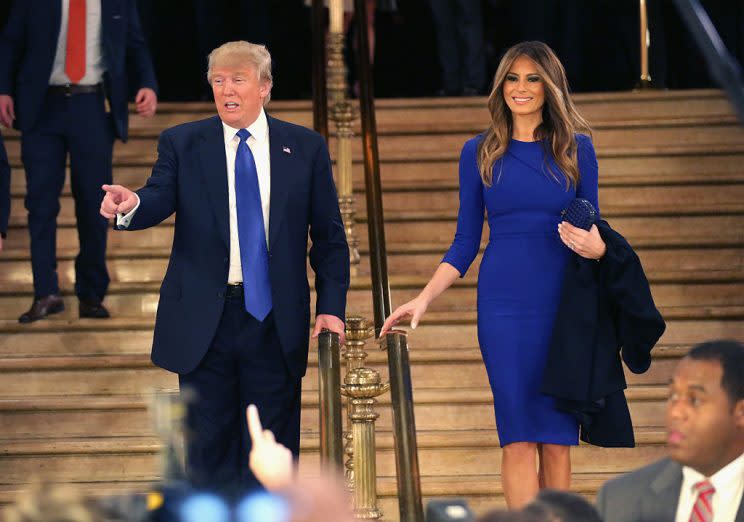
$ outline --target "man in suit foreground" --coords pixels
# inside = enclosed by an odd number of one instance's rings
[[[325,327],[343,337],[346,294],[349,283],[349,256],[326,145],[321,136],[310,130],[267,116],[262,107],[269,101],[272,84],[271,58],[265,47],[241,41],[223,44],[209,55],[208,78],[213,90],[218,116],[177,126],[162,132],[158,146],[158,159],[145,186],[135,193],[123,187],[106,185],[100,213],[107,218],[117,217],[117,227],[133,231],[156,225],[175,212],[175,235],[168,268],[161,288],[152,349],[152,362],[179,375],[180,386],[194,389],[198,397],[188,410],[188,425],[192,433],[187,450],[188,473],[197,487],[248,487],[257,484],[247,465],[251,444],[244,418],[248,403],[258,406],[265,426],[297,457],[299,450],[301,378],[306,372],[310,313],[306,262],[308,231],[313,244],[308,257],[315,273],[316,319],[313,338]]]
[[[734,341],[713,341],[696,346],[680,362],[671,378],[666,420],[670,457],[610,481],[603,486],[597,498],[597,506],[606,522],[744,522],[744,504],[741,499],[744,488],[744,345]]]
[[[155,74],[139,23],[135,0],[18,0],[14,4],[7,24],[0,40],[0,124],[21,130],[21,151],[27,182],[26,206],[31,245],[34,298],[30,309],[19,317],[20,323],[29,323],[65,309],[59,293],[56,253],[56,229],[68,153],[70,158],[71,188],[74,197],[80,250],[75,262],[75,292],[79,300],[79,317],[106,318],[110,315],[102,303],[109,285],[109,275],[105,264],[107,224],[98,213],[102,183],[111,183],[113,143],[116,137],[127,140],[129,69],[133,70],[139,89],[135,97],[138,114],[152,117],[157,103]]]

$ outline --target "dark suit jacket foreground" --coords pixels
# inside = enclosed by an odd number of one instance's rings
[[[627,241],[603,220],[596,224],[607,247],[606,255],[598,262],[573,255],[566,268],[561,297],[544,374],[542,392],[557,398],[557,408],[573,413],[580,420],[581,440],[595,445],[613,447],[634,445],[633,429],[627,404],[623,391],[627,387],[619,354],[633,373],[643,373],[649,368],[651,361],[650,352],[664,331],[665,324],[653,301],[649,286],[639,259]]]
[[[21,131],[31,130],[38,120],[51,76],[60,30],[62,9],[60,0],[15,0],[7,25],[0,39],[0,94],[10,95],[14,97],[16,120],[14,125]],[[105,62],[104,85],[111,108],[116,135],[126,141],[128,124],[128,72],[136,75],[137,87],[147,87],[157,90],[157,84],[153,67],[141,29],[135,0],[101,0],[101,36],[102,54]]]
[[[223,127],[218,116],[165,130],[160,136],[157,161],[145,186],[138,191],[140,205],[127,230],[145,229],[159,223],[176,212],[174,240],[168,267],[161,289],[153,342],[152,359],[154,364],[182,375],[195,369],[207,351],[217,329],[224,305],[229,266],[229,220],[227,172]],[[349,254],[331,171],[329,155],[323,138],[312,130],[268,117],[271,187],[269,229],[269,266],[274,318],[283,352],[290,371],[297,376],[304,375],[307,363],[310,311],[307,272],[307,252],[308,230],[312,241],[309,257],[315,274],[316,314],[330,314],[344,319],[349,277]]]
[[[657,462],[609,481],[602,486],[597,497],[596,505],[604,522],[674,522],[683,478],[681,465],[668,458]],[[735,522],[744,522],[744,501],[739,506]]]

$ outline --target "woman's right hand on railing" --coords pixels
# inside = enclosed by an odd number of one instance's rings
[[[412,329],[415,329],[418,324],[420,319],[427,309],[429,303],[421,294],[418,297],[398,307],[386,320],[380,332],[380,338],[386,334],[400,321],[409,317],[411,318],[410,324]]]

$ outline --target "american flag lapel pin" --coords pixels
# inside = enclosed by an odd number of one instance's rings
[[[291,149],[287,146],[283,146],[282,148],[283,152],[287,154],[291,154]]]

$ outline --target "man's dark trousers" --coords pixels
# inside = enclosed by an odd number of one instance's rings
[[[301,392],[301,377],[292,375],[286,365],[276,331],[272,312],[261,323],[246,312],[242,291],[227,295],[219,326],[207,353],[195,370],[179,376],[179,383],[186,396],[196,395],[188,409],[187,466],[190,480],[196,487],[221,490],[229,493],[256,488],[259,484],[249,469],[248,460],[251,444],[246,422],[246,406],[256,404],[264,428],[272,431],[277,441],[290,449],[297,459],[299,453]]]
[[[57,218],[60,208],[59,198],[64,184],[66,159],[69,153],[72,191],[74,197],[80,252],[75,261],[75,292],[81,299],[99,301],[104,298],[109,282],[105,261],[107,233],[107,221],[99,214],[100,202],[103,196],[101,185],[112,183],[112,159],[114,132],[110,117],[106,112],[103,92],[67,95],[50,89],[44,100],[40,118],[32,129],[24,131],[21,136],[22,156],[27,182],[27,194],[25,203],[28,214],[35,297],[59,293],[56,256],[56,240]]]

